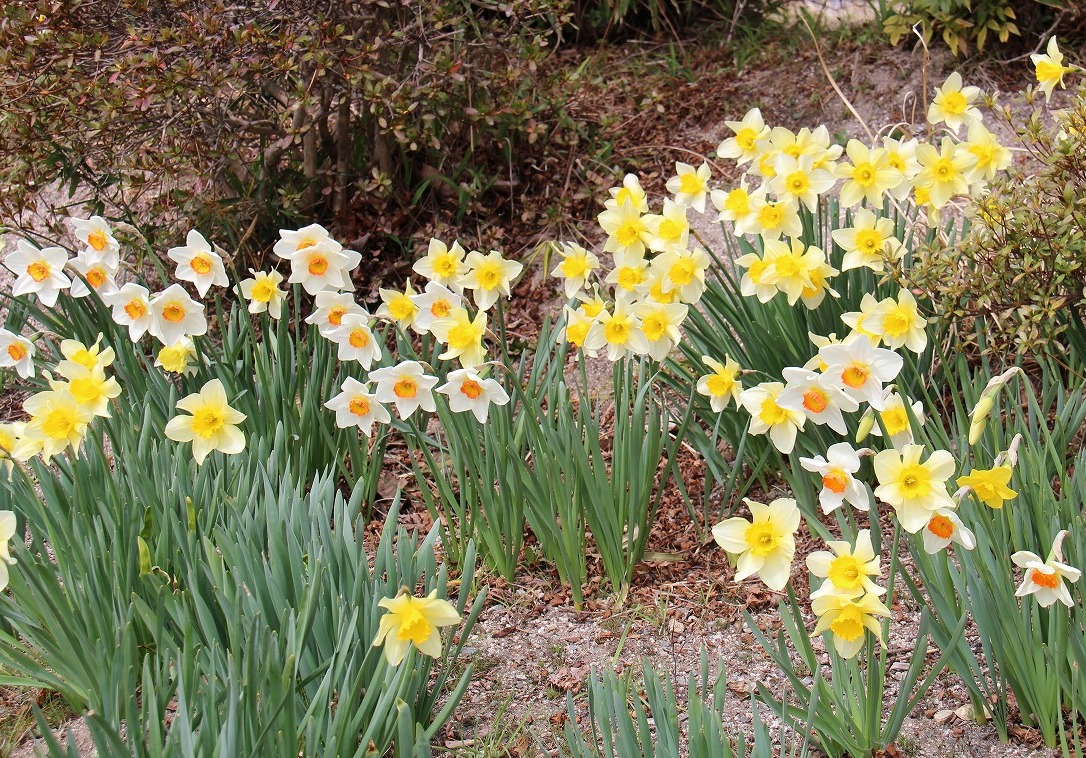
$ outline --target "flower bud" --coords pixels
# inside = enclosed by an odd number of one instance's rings
[[[856,439],[857,444],[861,443],[870,433],[875,423],[874,413],[869,409],[861,418],[857,428]]]

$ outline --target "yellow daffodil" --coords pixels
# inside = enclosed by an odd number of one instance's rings
[[[835,649],[840,656],[847,659],[855,657],[863,646],[867,630],[871,632],[882,644],[881,626],[876,617],[888,617],[890,613],[889,609],[876,595],[870,593],[857,597],[851,597],[835,594],[824,595],[813,599],[812,609],[819,619],[811,635],[816,636],[829,631],[832,635]]]
[[[426,255],[415,261],[412,268],[414,272],[438,284],[455,291],[459,291],[458,280],[467,270],[464,260],[466,253],[462,247],[455,240],[450,248],[443,242],[435,238],[431,238]]]
[[[183,337],[178,342],[172,345],[162,347],[158,352],[155,364],[170,373],[179,374],[193,374],[196,370],[196,360],[197,354],[193,341],[187,337]]]
[[[505,259],[498,251],[492,251],[485,255],[480,252],[471,251],[464,260],[468,270],[457,282],[459,286],[472,291],[474,301],[480,310],[487,310],[496,303],[499,297],[511,297],[512,282],[519,276],[524,266],[518,262]]]
[[[945,206],[953,196],[969,194],[969,173],[976,165],[977,157],[966,148],[956,143],[949,137],[945,137],[939,148],[927,143],[920,144],[917,148],[917,156],[921,169],[915,180],[917,189],[923,188],[927,195],[926,203],[938,210]]]
[[[866,267],[878,273],[884,272],[885,261],[898,261],[904,253],[902,243],[894,237],[894,223],[890,218],[877,217],[870,209],[862,208],[852,218],[852,226],[840,228],[832,232],[832,238],[844,251],[841,269],[845,271],[860,267]]]
[[[708,356],[702,356],[702,361],[707,368],[711,369],[713,373],[701,376],[698,380],[696,386],[696,392],[710,398],[710,406],[714,412],[720,413],[728,406],[729,402],[734,402],[737,408],[740,404],[740,395],[743,389],[739,379],[740,367],[733,359],[725,354],[723,363],[719,362]]]
[[[963,86],[962,76],[956,71],[949,75],[945,81],[936,91],[928,110],[928,122],[933,125],[944,123],[952,131],[957,133],[962,125],[982,120],[980,111],[974,104],[981,95],[981,90],[974,86]]]
[[[799,527],[800,512],[794,499],[778,498],[767,505],[745,499],[753,518],[749,521],[740,517],[730,518],[714,526],[712,532],[715,541],[733,558],[737,558],[737,572],[734,580],[738,582],[755,574],[771,589],[781,591],[788,582],[795,550],[794,536]]]
[[[613,187],[608,190],[610,196],[605,202],[605,208],[609,210],[616,210],[621,208],[628,200],[636,212],[642,214],[647,213],[649,209],[646,194],[637,175],[629,173],[624,176],[622,184],[617,187]]]
[[[227,454],[237,454],[245,449],[245,436],[237,426],[246,419],[246,415],[241,413],[229,405],[225,389],[220,380],[215,379],[206,383],[199,392],[188,395],[177,402],[177,409],[191,415],[178,415],[171,419],[165,427],[165,433],[168,438],[177,442],[191,442],[193,457],[200,466],[210,452],[217,450]]]
[[[689,245],[690,226],[687,217],[688,206],[674,201],[669,198],[665,198],[661,215],[651,214],[643,217],[651,235],[647,245],[652,251],[662,252],[686,250]]]
[[[1001,509],[1006,501],[1017,497],[1018,493],[1009,487],[1012,474],[1012,466],[1004,464],[988,469],[974,469],[967,475],[962,476],[957,479],[957,486],[970,488],[978,500],[993,509]]]
[[[629,198],[614,209],[607,209],[598,216],[598,221],[604,232],[609,234],[604,246],[605,252],[624,253],[639,256],[644,254],[647,246],[652,239],[652,233],[642,215]]]
[[[835,594],[847,597],[856,597],[868,592],[877,596],[885,594],[887,590],[876,585],[871,578],[881,576],[880,558],[874,553],[869,528],[857,532],[855,547],[844,541],[831,541],[827,543],[831,551],[815,551],[807,556],[806,565],[815,577],[826,579],[818,590],[812,593],[812,599],[826,595]]]
[[[567,298],[572,298],[583,289],[588,279],[600,266],[599,258],[595,255],[576,243],[566,242],[556,248],[562,259],[550,274],[563,280],[564,291]]]
[[[424,598],[412,597],[405,588],[396,598],[381,598],[378,605],[387,611],[381,618],[377,634],[373,643],[374,647],[383,645],[385,657],[389,664],[395,666],[401,663],[412,645],[424,654],[436,658],[441,656],[441,644],[440,627],[450,626],[459,623],[461,618],[453,605],[447,601],[436,597],[437,591],[433,590]]]
[[[910,533],[916,533],[926,525],[935,511],[955,508],[954,503],[947,490],[946,482],[954,474],[955,462],[949,451],[936,450],[922,463],[923,445],[905,445],[900,452],[892,449],[879,452],[874,459],[874,469],[879,485],[874,492],[875,496],[894,508],[903,529]]]
[[[248,312],[254,314],[267,312],[270,317],[277,320],[281,317],[282,305],[286,295],[285,291],[278,288],[284,278],[278,271],[260,272],[250,268],[251,277],[240,282],[240,287],[243,297],[249,301]]]
[[[452,310],[446,317],[432,321],[430,332],[441,342],[446,345],[446,349],[439,357],[444,360],[458,359],[462,367],[469,368],[479,365],[486,360],[486,349],[483,342],[487,327],[487,316],[485,311],[479,310],[473,320],[464,308],[460,307]]]
[[[397,325],[405,331],[409,329],[421,333],[416,322],[419,311],[419,307],[413,298],[418,294],[413,288],[410,281],[406,281],[404,291],[388,288],[379,288],[379,293],[382,303],[375,312],[376,317]]]
[[[1063,86],[1063,78],[1065,74],[1075,70],[1074,68],[1063,64],[1064,57],[1058,46],[1056,37],[1050,37],[1045,54],[1031,54],[1030,58],[1035,67],[1035,74],[1041,90],[1045,93],[1047,103],[1050,99],[1055,86]]]
[[[897,349],[904,347],[913,352],[919,354],[923,352],[927,344],[926,319],[920,314],[917,302],[911,291],[907,289],[900,289],[897,300],[888,297],[878,303],[869,319],[865,321],[865,328],[874,334],[878,335],[888,348]]]
[[[741,121],[725,121],[725,125],[733,131],[734,135],[722,141],[717,148],[717,157],[734,159],[740,165],[751,162],[759,156],[758,141],[768,136],[770,129],[766,126],[759,108],[753,108],[747,112]]]
[[[885,195],[895,189],[904,179],[903,173],[892,166],[886,150],[879,148],[871,149],[858,140],[850,139],[845,150],[850,162],[840,164],[837,169],[837,176],[846,180],[841,189],[840,202],[842,207],[851,207],[865,200],[872,207],[877,209],[883,206]]]
[[[781,407],[777,401],[784,389],[784,384],[777,382],[766,382],[744,390],[740,395],[740,402],[751,416],[749,430],[750,434],[768,434],[772,443],[778,451],[787,454],[792,452],[798,431],[802,430],[807,417],[803,412]]]
[[[689,207],[699,213],[703,213],[705,209],[705,204],[708,191],[708,184],[711,174],[709,165],[704,162],[697,168],[689,164],[681,162],[676,162],[676,175],[670,178],[666,184],[667,191],[673,194],[675,202],[680,205]]]
[[[31,417],[24,430],[24,439],[39,447],[43,457],[47,460],[70,446],[77,450],[93,417],[92,409],[80,404],[68,391],[43,391],[29,397],[24,403],[24,410]]]

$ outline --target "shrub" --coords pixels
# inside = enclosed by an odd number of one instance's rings
[[[1026,2],[1007,0],[893,0],[878,3],[883,10],[883,29],[893,45],[912,34],[917,24],[926,45],[935,37],[941,38],[955,56],[968,54],[971,46],[982,52],[992,36],[1003,44],[1023,33],[1041,33],[1052,24],[1052,18],[1058,13],[1062,17],[1081,17],[1086,9],[1081,0],[1030,0]]]
[[[428,188],[439,189],[440,203],[454,202],[462,214],[469,202],[518,171],[513,156],[530,159],[528,145],[562,138],[553,123],[556,100],[536,84],[535,69],[565,16],[563,0],[529,0],[478,7],[454,0],[422,4],[339,1],[320,13],[306,2],[205,3],[182,0],[127,0],[107,7],[95,2],[6,4],[0,14],[0,70],[4,71],[0,143],[0,216],[16,220],[54,181],[139,228],[152,243],[166,221],[185,219],[240,248],[259,251],[278,229],[301,219],[335,220],[350,241],[405,236]]]
[[[955,325],[961,343],[1012,357],[1038,351],[1064,354],[1070,345],[1082,351],[1086,341],[1086,212],[1082,200],[1086,195],[1086,89],[1081,90],[1069,109],[1058,114],[1053,126],[1038,111],[1019,134],[1030,159],[993,183],[990,194],[975,206],[970,231],[956,244],[934,244],[921,249],[914,266],[906,275],[914,286],[932,293],[942,322]]]

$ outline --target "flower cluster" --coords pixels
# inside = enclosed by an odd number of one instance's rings
[[[853,139],[844,147],[831,145],[826,127],[796,132],[766,125],[757,108],[729,126],[735,134],[723,141],[716,152],[746,168],[736,187],[708,191],[723,226],[756,250],[738,258],[741,294],[766,304],[782,294],[789,305],[817,309],[828,296],[835,299],[834,278],[844,271],[865,267],[879,275],[904,264],[903,241],[895,237],[891,211],[907,203],[932,220],[956,196],[983,196],[987,183],[1010,164],[1010,154],[983,125],[978,107],[982,93],[954,72],[934,93],[927,121],[943,131],[933,143],[887,137],[869,145]],[[957,478],[958,492],[947,489],[958,465],[950,452],[915,444],[914,432],[926,420],[923,405],[901,394],[894,384],[905,363],[903,350],[920,355],[928,348],[927,321],[913,292],[902,288],[895,297],[862,296],[860,310],[841,315],[846,336],[809,334],[814,354],[805,365],[783,369],[781,380],[742,387],[743,368],[729,356],[701,358],[706,369],[695,390],[708,398],[713,412],[725,412],[731,403],[749,415],[748,434],[766,435],[777,450],[790,455],[807,425],[821,425],[840,436],[882,437],[885,450],[855,450],[847,440],[830,445],[823,455],[798,458],[801,468],[820,477],[819,505],[826,515],[846,504],[870,512],[875,498],[891,508],[904,532],[917,535],[930,555],[954,545],[972,551],[977,540],[956,513],[970,491],[978,502],[995,509],[1018,495],[1010,486],[1015,458],[1013,449],[999,456],[988,469],[978,468]],[[806,563],[812,575],[825,580],[810,596],[818,621],[814,634],[831,633],[837,651],[846,658],[858,654],[868,629],[881,640],[879,617],[890,615],[875,580],[882,572],[868,530],[860,530],[855,543],[830,541],[830,550],[813,553]],[[730,518],[713,527],[714,539],[735,560],[737,582],[755,574],[771,589],[781,591],[789,581],[800,514],[793,499],[779,498],[768,505],[747,501],[752,519]],[[1047,560],[1027,551],[1014,554],[1014,563],[1027,571],[1017,595],[1035,594],[1042,605],[1072,602],[1063,581],[1077,581],[1080,571],[1062,562],[1060,533]],[[805,242],[805,229],[819,220],[820,199],[836,190],[847,225],[831,233],[841,258]],[[1054,42],[1047,56],[1034,56],[1046,95],[1064,71]],[[1013,371],[990,382],[975,413],[969,442],[976,442],[992,404],[991,396],[1013,375]],[[872,457],[873,491],[861,477],[864,457]]]
[[[565,296],[572,301],[564,310],[564,325],[556,337],[594,357],[602,350],[612,362],[634,354],[662,361],[681,339],[680,329],[689,312],[689,308],[698,302],[705,290],[705,273],[711,261],[707,252],[692,244],[688,212],[704,213],[708,194],[709,167],[706,163],[697,168],[680,162],[666,187],[672,196],[665,199],[659,213],[650,213],[646,194],[635,174],[628,174],[620,187],[613,188],[597,221],[607,237],[601,252],[610,254],[614,265],[608,270],[601,266],[600,256],[570,241],[557,247],[561,260],[551,273],[563,281]]]

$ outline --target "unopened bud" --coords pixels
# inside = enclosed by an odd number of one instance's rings
[[[864,413],[859,422],[855,438],[857,443],[861,443],[869,434],[874,426],[875,420],[874,414],[870,409]]]

